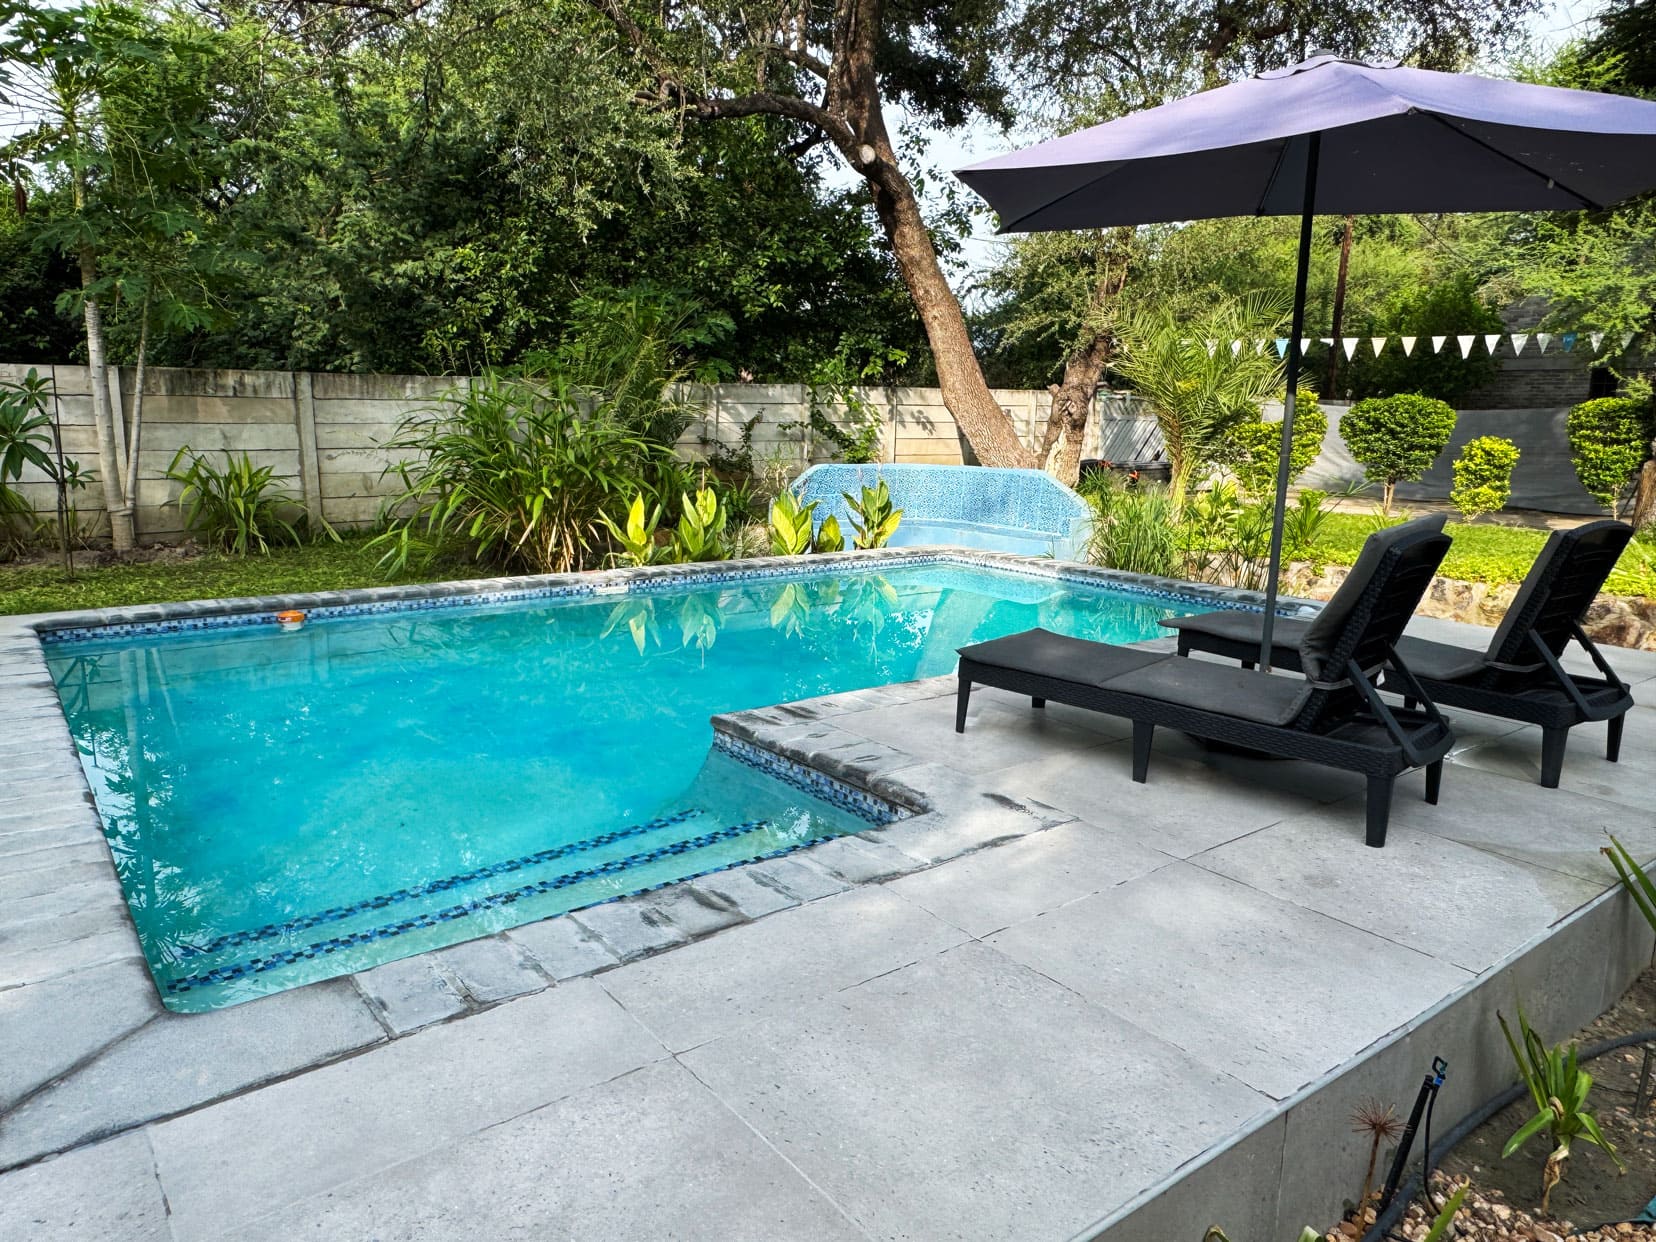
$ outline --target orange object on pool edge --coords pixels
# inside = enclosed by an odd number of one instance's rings
[[[276,618],[284,630],[298,629],[304,622],[306,618],[306,612],[299,610],[285,610],[277,613]]]

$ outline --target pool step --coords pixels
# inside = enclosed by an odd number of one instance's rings
[[[224,934],[202,946],[188,946],[188,961],[198,968],[165,981],[166,991],[176,994],[249,978],[280,968],[512,905],[519,901],[597,881],[620,879],[662,859],[683,856],[772,829],[770,820],[753,820],[717,828],[504,889],[487,892],[437,909],[425,910],[401,919],[345,929],[320,940],[280,944],[320,925],[370,917],[400,902],[445,892],[462,885],[556,861],[676,826],[706,813],[692,808],[577,842],[450,877],[254,929]],[[594,898],[601,901],[635,890],[621,889]],[[263,951],[246,952],[250,946],[263,946]],[[222,958],[219,965],[207,964],[215,956]],[[756,849],[755,857],[773,851]]]

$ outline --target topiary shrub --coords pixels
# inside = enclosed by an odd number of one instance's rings
[[[1251,497],[1273,496],[1281,442],[1282,422],[1256,418],[1236,425],[1228,434],[1219,461],[1234,475],[1241,490]],[[1328,417],[1320,407],[1315,393],[1308,389],[1299,389],[1296,400],[1295,421],[1290,458],[1290,483],[1310,468],[1320,452],[1328,427]]]
[[[1453,465],[1453,482],[1449,499],[1468,520],[1504,507],[1511,495],[1511,476],[1521,453],[1513,441],[1499,437],[1483,436],[1468,441]]]
[[[1389,515],[1397,483],[1418,481],[1447,445],[1456,424],[1456,413],[1446,402],[1418,394],[1399,394],[1388,397],[1369,398],[1354,404],[1341,420],[1340,433],[1355,459],[1364,466],[1368,479],[1382,483],[1382,509]]]
[[[1651,453],[1651,442],[1654,434],[1651,403],[1645,397],[1623,397],[1593,399],[1575,406],[1568,414],[1567,429],[1573,465],[1583,488],[1613,514],[1618,514],[1619,506],[1634,474]]]

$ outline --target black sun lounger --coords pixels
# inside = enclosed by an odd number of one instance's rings
[[[963,733],[972,685],[983,684],[1029,695],[1037,708],[1049,699],[1133,720],[1133,780],[1145,782],[1155,726],[1166,726],[1200,737],[1364,774],[1367,778],[1367,843],[1384,845],[1394,779],[1402,772],[1425,766],[1427,801],[1437,802],[1443,762],[1454,736],[1423,691],[1415,693],[1425,711],[1387,707],[1373,683],[1450,545],[1446,535],[1410,524],[1371,537],[1345,583],[1305,631],[1298,652],[1304,675],[1279,675],[1064,636],[1040,628],[961,649],[956,731]]]
[[[1438,704],[1538,725],[1542,730],[1541,786],[1558,787],[1570,728],[1582,723],[1608,721],[1607,760],[1618,760],[1624,715],[1635,700],[1579,624],[1632,536],[1632,528],[1618,521],[1602,520],[1552,534],[1527,575],[1485,652],[1407,637],[1397,642],[1397,654],[1430,698]],[[1167,619],[1162,623],[1177,630],[1180,655],[1202,650],[1251,664],[1259,655],[1261,616],[1255,613],[1228,612]],[[1297,644],[1311,622],[1279,618],[1273,634],[1273,664],[1292,669],[1299,667]],[[1568,673],[1559,661],[1572,639],[1579,642],[1602,676]],[[1406,706],[1417,697],[1398,671],[1387,671],[1380,685],[1404,696]]]

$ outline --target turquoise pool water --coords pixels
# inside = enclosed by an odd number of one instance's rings
[[[952,563],[885,564],[873,570],[316,620],[295,633],[262,624],[180,634],[130,634],[50,643],[47,653],[153,975],[169,1009],[199,1011],[371,966],[830,836],[866,829],[870,821],[711,748],[711,714],[952,672],[958,646],[1036,625],[1111,642],[1156,636],[1158,619],[1182,609],[1173,601]]]

